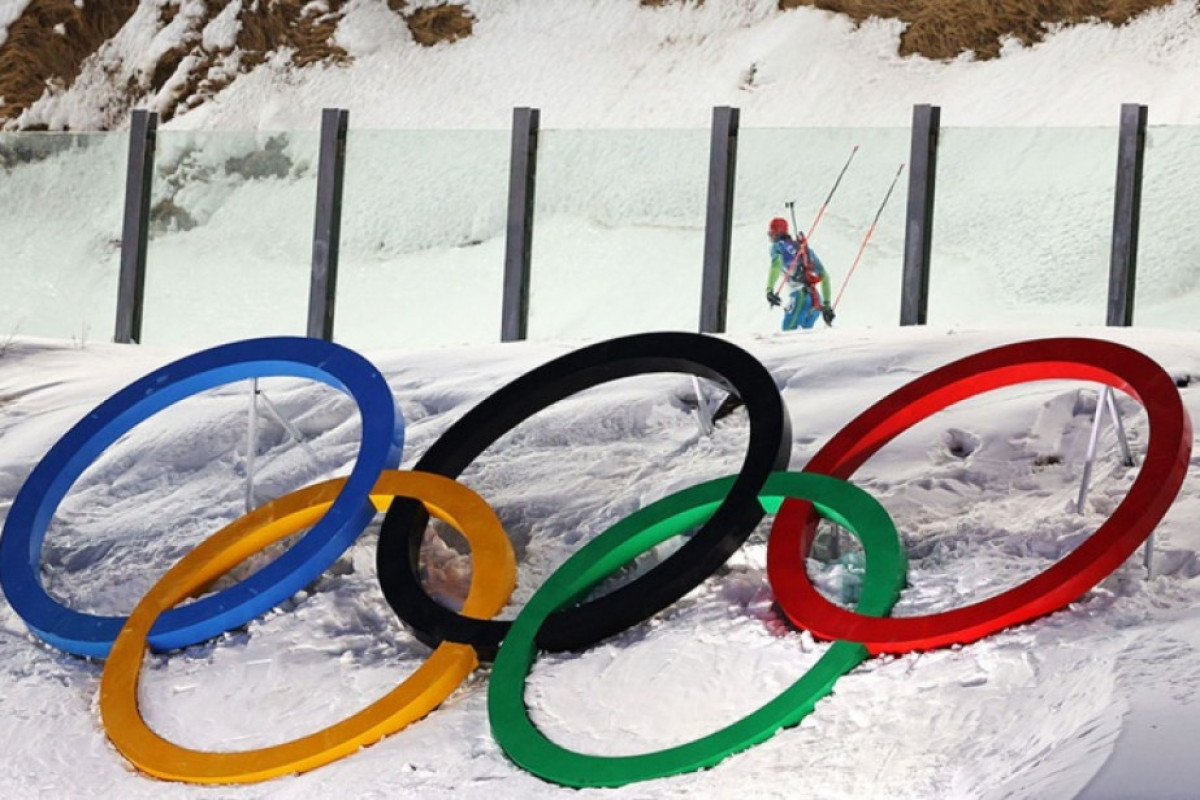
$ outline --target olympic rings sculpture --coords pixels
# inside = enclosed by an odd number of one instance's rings
[[[410,470],[397,471],[405,429],[385,380],[364,358],[338,344],[288,337],[249,340],[202,351],[161,368],[114,394],[68,431],[35,467],[15,498],[0,536],[0,587],[33,634],[69,653],[107,658],[100,686],[100,718],[111,741],[138,769],[161,778],[202,783],[243,783],[313,769],[378,740],[433,711],[482,660],[495,660],[488,691],[488,714],[494,736],[511,761],[546,780],[572,786],[613,786],[705,768],[801,720],[844,674],[870,655],[966,643],[1065,607],[1113,571],[1148,537],[1179,493],[1192,448],[1191,423],[1172,378],[1144,354],[1111,342],[1078,338],[1049,339],[996,347],[933,370],[877,402],[830,439],[799,473],[785,472],[791,449],[791,421],[772,377],[755,358],[725,340],[690,333],[651,333],[604,341],[552,360],[493,393],[446,431]],[[1043,573],[987,601],[926,617],[888,617],[906,581],[906,559],[900,537],[883,507],[847,480],[868,458],[906,428],[960,400],[1003,386],[1050,377],[1097,381],[1127,392],[1145,406],[1151,431],[1141,471],[1123,502],[1088,540]],[[54,511],[89,463],[130,428],[179,399],[230,381],[275,375],[308,377],[347,391],[359,406],[363,422],[359,456],[349,476],[299,490],[255,509],[207,539],[165,573],[126,618],[82,614],[53,601],[39,582],[41,545]],[[834,643],[812,669],[775,699],[743,719],[695,742],[640,756],[610,758],[573,753],[553,743],[527,719],[524,679],[538,651],[582,649],[653,615],[705,580],[735,552],[766,513],[776,513],[768,543],[768,577],[779,607],[790,622]],[[752,428],[741,472],[670,495],[615,523],[551,574],[510,624],[491,620],[506,604],[517,579],[513,548],[489,504],[453,478],[506,430],[566,396],[607,381],[648,372],[684,372],[715,381],[741,398]],[[145,648],[172,650],[212,638],[263,613],[311,582],[350,545],[376,512],[386,510],[377,552],[378,575],[387,602],[418,639],[436,649],[426,663],[392,692],[343,721],[293,742],[241,753],[198,752],[168,742],[149,729],[136,706],[140,667]],[[820,516],[832,519],[860,539],[867,559],[862,594],[854,612],[822,599],[803,569]],[[417,579],[419,544],[430,513],[465,534],[473,557],[472,583],[460,615],[427,596]],[[598,600],[579,603],[591,588],[648,548],[695,528],[687,543],[651,570]],[[175,608],[251,555],[308,527],[308,532],[269,565],[231,587]]]

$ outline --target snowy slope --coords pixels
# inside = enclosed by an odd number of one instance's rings
[[[1011,41],[1000,59],[976,63],[968,55],[949,63],[897,56],[901,22],[875,19],[856,27],[848,18],[806,7],[780,13],[774,0],[668,4],[654,9],[630,0],[472,0],[467,5],[476,20],[471,37],[426,49],[416,44],[401,18],[380,0],[352,0],[334,38],[354,59],[348,67],[316,65],[296,71],[282,54],[239,78],[208,102],[169,125],[189,129],[307,129],[316,126],[321,107],[349,108],[353,125],[364,128],[504,128],[513,106],[541,106],[544,126],[559,128],[702,127],[715,104],[742,107],[744,126],[906,126],[913,103],[941,103],[946,125],[1110,125],[1121,102],[1148,103],[1154,123],[1193,124],[1200,120],[1200,104],[1191,88],[1200,82],[1200,23],[1194,3],[1184,0],[1146,14],[1120,29],[1096,23],[1071,27],[1028,49]],[[102,125],[112,96],[122,94],[128,77],[180,43],[184,19],[159,31],[153,3],[143,2],[129,23],[87,65],[73,88],[41,99],[22,120],[85,131]],[[220,14],[204,33],[207,41],[232,40],[229,22]],[[183,2],[186,13],[204,13],[196,0]]]

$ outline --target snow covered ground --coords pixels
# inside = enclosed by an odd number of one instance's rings
[[[1190,752],[1200,677],[1195,458],[1181,494],[1156,532],[1155,577],[1147,580],[1137,557],[1066,611],[961,648],[870,661],[846,677],[802,724],[709,771],[606,792],[613,796],[1005,797],[1194,797],[1197,776]],[[911,560],[910,584],[895,614],[922,614],[990,596],[1035,574],[1072,549],[1112,512],[1138,471],[1122,467],[1115,435],[1106,429],[1085,514],[1073,513],[1097,387],[1055,380],[1001,390],[962,403],[903,434],[860,469],[857,479],[895,518]],[[526,691],[536,721],[559,743],[591,753],[628,755],[684,742],[736,720],[795,681],[827,646],[789,629],[772,608],[763,541],[770,519],[721,573],[666,612],[584,654],[541,657]],[[374,580],[374,528],[321,579],[278,611],[217,642],[147,659],[141,701],[148,720],[162,735],[195,748],[231,749],[261,746],[313,731],[362,707],[410,674],[429,653],[393,618]],[[496,507],[520,554],[519,584],[509,617],[549,573],[584,542],[632,510],[671,492],[736,469],[747,441],[748,421],[737,411],[705,438],[685,403],[691,381],[677,376],[645,376],[592,390],[537,415],[485,452],[463,479]],[[140,426],[89,467],[65,500],[46,539],[44,579],[52,594],[76,608],[126,613],[164,570],[198,541],[243,511],[246,403],[244,383],[185,401]],[[133,772],[105,740],[95,706],[101,667],[37,644],[7,604],[0,606],[0,740],[6,752],[0,783],[22,794],[201,797],[212,791],[162,783]],[[796,469],[846,421],[892,389],[949,360],[1025,336],[995,331],[930,329],[883,332],[827,331],[737,339],[771,370],[793,418]],[[448,795],[507,797],[568,795],[507,763],[487,730],[485,669],[425,720],[345,760],[301,776],[221,791],[221,797]],[[106,395],[180,351],[95,344],[82,348],[22,339],[7,349],[0,372],[3,497],[8,499],[56,437]],[[384,372],[409,425],[404,464],[411,465],[447,426],[491,390],[570,347],[550,343],[434,350],[366,352]],[[309,438],[318,464],[261,414],[256,489],[261,500],[349,470],[355,454],[356,411],[350,401],[324,386],[276,380],[269,395]],[[1144,330],[1064,329],[1035,332],[1112,338],[1147,352],[1181,381],[1200,375],[1197,335]],[[432,544],[426,557],[446,594],[462,596],[465,555]],[[1135,453],[1147,440],[1146,416],[1131,398],[1118,397]],[[833,592],[842,572],[813,564]],[[1193,387],[1182,394],[1193,417],[1200,409]]]
[[[156,200],[170,196],[198,225],[164,224],[151,241],[145,347],[111,346],[124,137],[89,135],[54,157],[11,170],[0,187],[0,236],[8,247],[0,309],[0,515],[54,440],[115,389],[198,346],[249,335],[302,332],[318,108],[334,104],[352,109],[339,335],[381,367],[409,424],[403,464],[411,466],[447,426],[502,383],[586,340],[635,330],[694,329],[710,106],[728,103],[744,109],[733,258],[731,337],[769,367],[792,414],[795,469],[859,411],[926,370],[996,344],[1047,335],[1110,337],[1149,354],[1178,379],[1193,418],[1200,364],[1190,190],[1200,172],[1197,128],[1154,128],[1149,141],[1137,329],[1079,328],[1102,321],[1118,103],[1148,102],[1153,123],[1196,126],[1197,13],[1182,2],[1117,31],[1086,25],[986,64],[897,59],[895,23],[850,24],[818,11],[772,14],[770,1],[637,11],[615,0],[547,5],[483,2],[475,37],[423,52],[358,2],[342,30],[356,67],[288,73],[267,66],[160,134]],[[800,725],[705,772],[590,795],[622,797],[1196,797],[1199,774],[1192,757],[1200,673],[1200,543],[1194,457],[1183,490],[1157,531],[1153,578],[1134,559],[1068,610],[962,648],[867,661]],[[912,568],[898,616],[950,608],[1014,586],[1070,551],[1118,505],[1138,471],[1121,467],[1113,432],[1105,432],[1085,514],[1073,513],[1096,387],[1055,381],[1002,390],[957,405],[900,436],[855,475],[896,519]],[[39,645],[0,600],[0,783],[14,795],[187,797],[450,796],[505,798],[570,795],[511,766],[487,731],[485,669],[425,720],[347,759],[298,777],[216,790],[162,783],[136,774],[105,740],[95,705],[101,667]],[[765,576],[765,525],[727,568],[668,611],[583,655],[541,657],[526,690],[535,720],[558,742],[592,753],[641,753],[710,732],[755,708],[796,679],[826,647],[780,623]],[[146,660],[141,705],[156,731],[191,747],[250,748],[313,731],[362,707],[410,674],[429,653],[393,617],[375,583],[373,528],[319,581],[280,610],[217,642]],[[661,375],[618,382],[554,406],[487,451],[463,479],[495,506],[516,544],[522,568],[509,618],[545,577],[584,542],[639,506],[737,467],[748,436],[745,415],[735,412],[705,438],[688,408],[689,380]],[[123,614],[174,561],[244,508],[246,386],[230,386],[168,408],[108,450],[72,488],[47,535],[43,577],[54,595],[76,608]],[[853,144],[863,146],[814,242],[839,283],[896,167],[906,158],[911,103],[941,103],[944,133],[929,329],[893,329],[903,235],[903,178],[831,329],[783,336],[762,300],[764,222],[792,198],[805,226]],[[540,105],[544,123],[531,344],[496,345],[508,120],[512,105]],[[261,501],[348,469],[355,456],[356,412],[336,391],[300,382],[270,382],[270,398],[308,436],[319,464],[261,414],[256,496]],[[468,560],[449,543],[426,552],[438,589],[461,595]],[[1130,398],[1118,397],[1136,454],[1146,441],[1146,417]],[[69,94],[58,109],[87,120],[89,98]],[[838,591],[839,570],[814,566],[829,591]],[[247,165],[248,153],[287,156]]]

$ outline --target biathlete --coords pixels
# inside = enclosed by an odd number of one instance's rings
[[[803,232],[797,231],[797,240],[790,237],[787,220],[776,216],[769,225],[771,264],[765,298],[772,307],[783,305],[784,314],[781,329],[787,331],[798,328],[811,329],[818,318],[823,318],[827,325],[832,325],[835,316],[830,303],[830,280],[827,272],[816,253],[810,248]],[[781,276],[787,276],[784,289],[787,299],[786,305],[775,288],[779,284]]]

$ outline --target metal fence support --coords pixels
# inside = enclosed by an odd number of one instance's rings
[[[514,107],[510,162],[510,169],[501,326],[501,340],[505,342],[523,340],[527,337],[529,313],[531,249],[532,244],[537,155],[540,112],[537,108]]]
[[[349,111],[342,109],[327,108],[322,111],[322,118],[314,231],[313,237],[310,288],[307,324],[307,336],[332,341],[333,333],[339,251],[345,156]]]
[[[733,206],[740,110],[734,107],[720,106],[713,109],[711,134],[705,236],[699,320],[699,331],[706,333],[723,333],[726,328],[726,320]]]
[[[924,325],[927,320],[927,313],[937,154],[940,125],[940,107],[926,104],[914,106],[909,171],[909,185],[901,298],[900,325]]]
[[[141,339],[150,201],[157,127],[158,114],[137,108],[131,114],[120,266],[114,341],[118,343],[138,343]]]
[[[1148,109],[1146,105],[1122,104],[1121,110],[1112,242],[1107,309],[1107,326],[1131,326],[1133,318],[1143,168]]]

